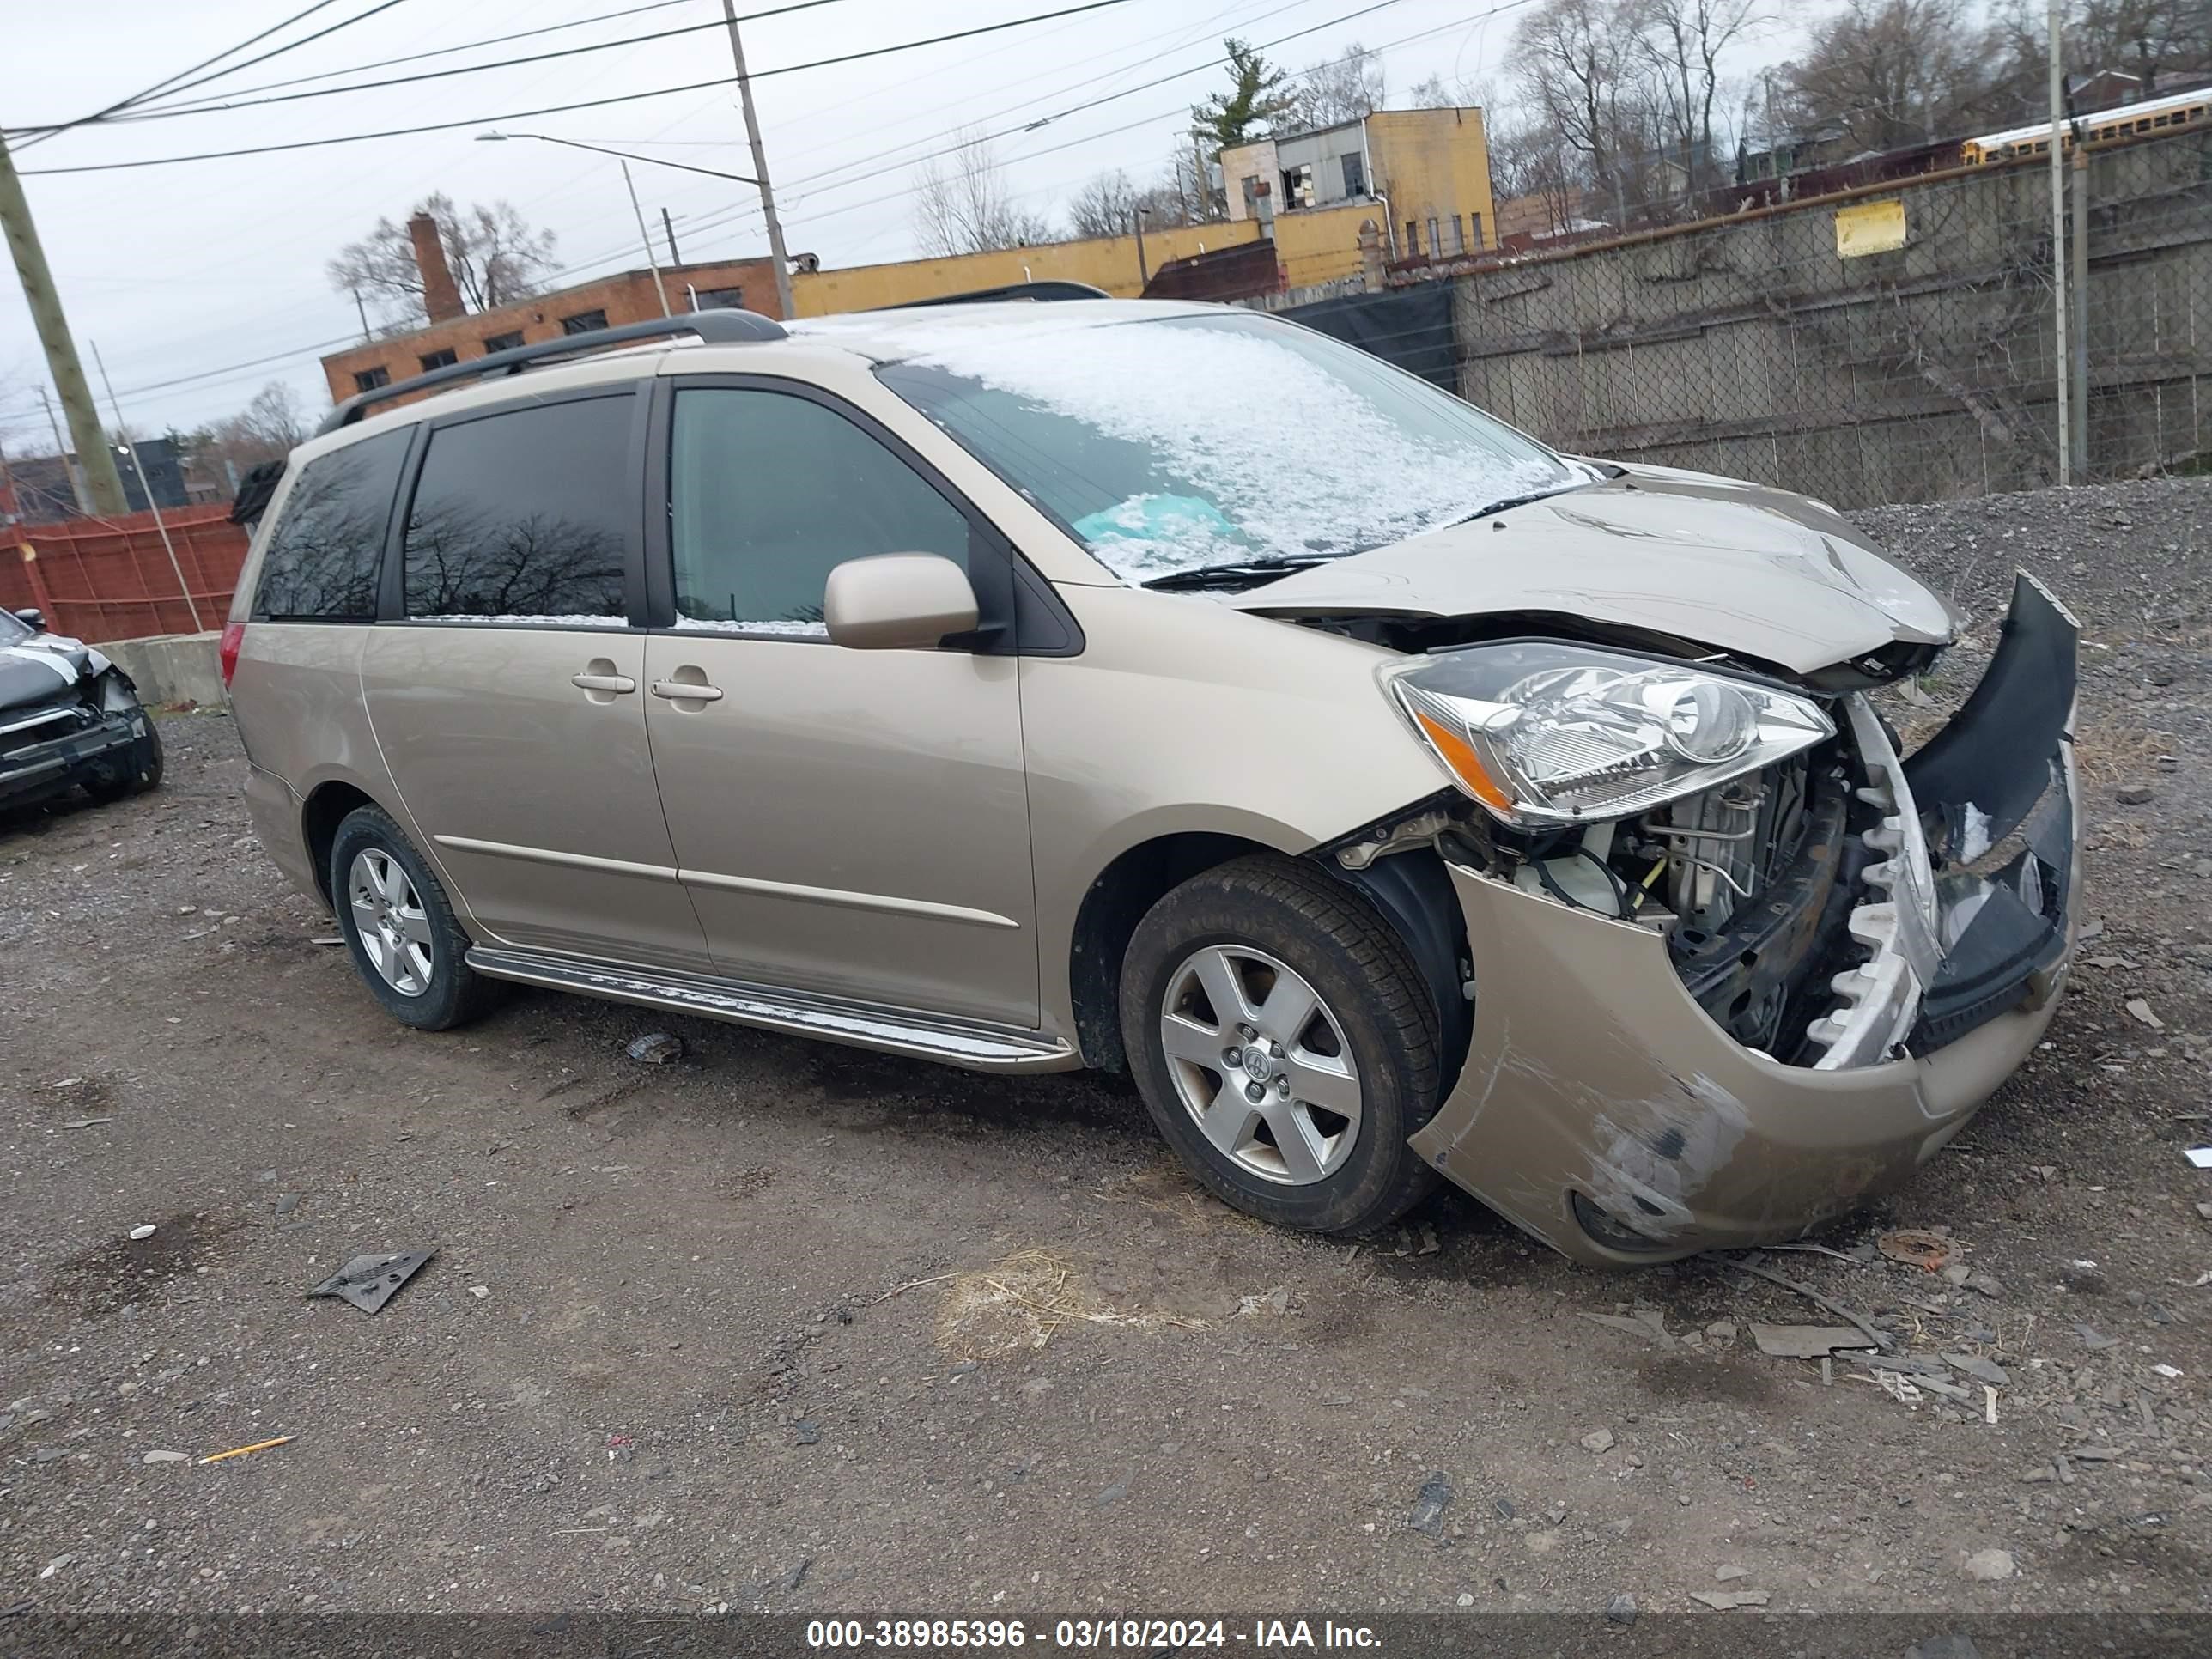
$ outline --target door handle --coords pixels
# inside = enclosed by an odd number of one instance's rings
[[[589,672],[576,673],[571,677],[571,684],[587,691],[625,694],[634,692],[637,686],[635,679],[621,674]]]
[[[691,701],[707,702],[720,700],[725,695],[721,689],[702,683],[676,680],[659,680],[653,683],[649,689],[653,696],[671,701]]]

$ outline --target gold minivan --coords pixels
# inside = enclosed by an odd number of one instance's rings
[[[1194,1175],[1233,1206],[1289,1227],[1355,1231],[1392,1220],[1446,1178],[1579,1261],[1626,1265],[1788,1237],[1901,1181],[1951,1139],[2045,1031],[2067,965],[2078,858],[2071,745],[2076,627],[2057,600],[2023,574],[1990,669],[1953,723],[1905,757],[1869,694],[1928,667],[1955,635],[1952,612],[1821,502],[1714,477],[1565,456],[1376,358],[1293,324],[1237,308],[1020,296],[785,324],[715,310],[475,358],[349,400],[290,459],[255,537],[222,646],[259,839],[290,878],[331,905],[368,989],[410,1026],[455,1026],[513,981],[998,1072],[1125,1070]]]

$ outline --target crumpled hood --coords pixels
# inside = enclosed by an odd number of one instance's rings
[[[1957,621],[1943,600],[1882,557],[1848,522],[1820,503],[1782,490],[1669,469],[1634,466],[1628,474],[1296,574],[1224,599],[1236,608],[1281,617],[1354,614],[1449,617],[1493,612],[1546,611],[1655,630],[1808,673],[1897,642],[1948,643]]]
[[[41,633],[12,645],[0,646],[0,708],[47,703],[73,694],[84,672],[100,672],[108,665],[106,658],[78,641]]]

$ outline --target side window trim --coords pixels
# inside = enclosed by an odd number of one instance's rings
[[[647,514],[645,582],[648,617],[642,625],[655,631],[674,631],[676,618],[672,538],[672,421],[677,394],[683,390],[740,390],[799,397],[835,413],[872,439],[945,501],[968,524],[969,577],[976,590],[981,628],[945,648],[981,655],[1014,654],[1017,613],[1012,567],[1018,556],[989,519],[932,465],[868,413],[834,393],[803,380],[764,374],[702,374],[660,377],[654,386],[647,452]],[[712,637],[828,644],[831,641],[734,629],[715,631]]]
[[[283,500],[271,501],[272,509],[259,527],[259,544],[252,562],[253,595],[248,613],[249,621],[260,623],[298,623],[336,626],[364,626],[376,620],[386,574],[391,536],[398,519],[397,502],[407,489],[413,454],[412,444],[403,456],[385,504],[386,520],[373,583],[375,598],[368,615],[323,616],[270,613],[266,605],[266,589],[270,573],[270,563],[288,520],[299,510],[298,497],[306,473],[321,461],[359,447],[352,444],[327,453],[301,467],[291,468],[291,475],[284,483]],[[379,434],[358,441],[364,444],[379,441]]]
[[[411,618],[405,612],[404,537],[429,444],[438,431],[529,408],[624,397],[631,399],[626,472],[638,487],[633,503],[637,510],[626,529],[623,554],[625,617],[609,617],[586,628],[569,624],[570,631],[627,631],[645,627],[647,520],[653,519],[651,486],[644,471],[648,443],[653,384],[643,377],[628,383],[605,384],[514,399],[426,418],[415,424],[409,452],[403,463],[396,504],[389,517],[379,589],[378,623],[421,628],[486,628],[547,630],[549,623],[525,619],[462,623]]]

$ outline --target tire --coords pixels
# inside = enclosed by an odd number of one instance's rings
[[[1279,857],[1238,859],[1187,881],[1160,900],[1137,926],[1123,962],[1119,988],[1122,1031],[1136,1084],[1160,1132],[1205,1185],[1232,1206],[1275,1224],[1316,1232],[1360,1233],[1393,1222],[1434,1189],[1437,1179],[1407,1142],[1440,1104],[1440,1037],[1434,1005],[1404,943],[1359,895],[1321,871]],[[1224,1019],[1214,997],[1241,997],[1250,1020]],[[1302,1024],[1296,1012],[1305,992],[1318,1000]],[[1170,1019],[1179,1056],[1168,1054]]]
[[[146,736],[132,743],[128,761],[113,773],[88,780],[83,787],[95,805],[106,805],[133,794],[148,792],[160,786],[166,760],[158,727],[149,719]]]
[[[464,959],[469,943],[435,875],[395,822],[380,808],[364,805],[342,820],[331,846],[328,872],[334,911],[357,973],[394,1018],[416,1030],[444,1030],[477,1018],[494,997],[492,983],[474,972]]]

